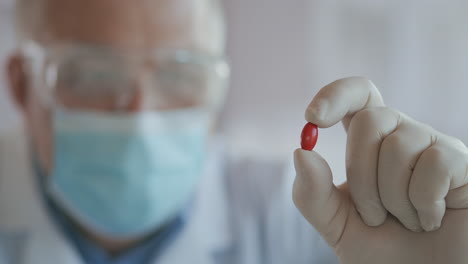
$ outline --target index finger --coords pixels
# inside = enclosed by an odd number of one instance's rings
[[[384,106],[383,98],[377,88],[371,81],[364,77],[348,77],[332,82],[321,89],[306,109],[305,118],[307,121],[315,124],[319,127],[324,128],[330,127],[341,121],[347,131],[351,119],[356,113],[364,109],[372,107]]]

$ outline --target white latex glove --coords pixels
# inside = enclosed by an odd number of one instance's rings
[[[395,110],[385,107],[380,94],[372,82],[360,77],[351,77],[334,82],[324,87],[313,100],[306,111],[306,120],[326,129],[342,120],[348,135],[346,159],[347,173],[347,182],[338,188],[333,185],[331,171],[326,161],[314,151],[296,150],[294,156],[297,175],[294,183],[293,198],[296,205],[304,216],[334,249],[343,264],[381,264],[385,263],[414,264],[468,264],[468,210],[453,210],[468,207],[468,150],[461,141],[443,134]],[[437,232],[418,232],[422,229]]]

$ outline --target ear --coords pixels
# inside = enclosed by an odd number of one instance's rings
[[[8,58],[6,66],[6,72],[9,89],[11,95],[14,101],[19,108],[24,112],[26,108],[26,104],[29,93],[28,80],[26,72],[26,69],[23,57],[19,54],[13,54]]]

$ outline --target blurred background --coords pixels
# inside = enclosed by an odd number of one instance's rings
[[[304,123],[304,110],[317,91],[323,86],[336,79],[352,75],[366,75],[379,87],[388,105],[432,126],[443,132],[457,137],[468,143],[468,29],[468,1],[456,0],[416,0],[412,1],[344,0],[224,0],[228,26],[228,52],[232,66],[232,79],[227,104],[222,116],[221,129],[228,139],[230,149],[240,154],[279,158],[290,157],[292,152],[299,144],[299,136]],[[317,148],[330,162],[339,180],[344,176],[344,153],[346,138],[341,125],[321,131]],[[12,18],[12,0],[0,0],[0,62],[4,63],[6,55],[13,49]],[[14,127],[19,121],[18,115],[8,98],[4,74],[0,78],[0,131]]]

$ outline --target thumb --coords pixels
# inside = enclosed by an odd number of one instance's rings
[[[293,188],[293,199],[296,206],[302,214],[317,230],[328,243],[332,247],[338,243],[344,230],[350,206],[350,202],[342,192],[333,184],[332,177],[332,173],[328,164],[317,152],[298,149],[294,153],[294,161],[296,172],[296,176]]]

